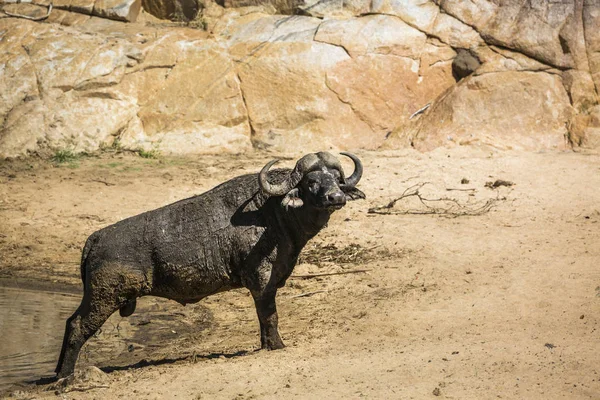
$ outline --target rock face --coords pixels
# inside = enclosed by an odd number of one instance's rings
[[[69,25],[87,20],[89,16],[95,16],[120,21],[131,22],[135,22],[141,10],[142,0],[36,0],[21,4],[15,0],[8,4],[4,6],[3,10],[13,14],[23,16],[26,20],[28,17],[39,18],[48,13],[48,8],[51,3],[54,10],[59,12],[50,13],[47,18],[48,22],[62,23]]]
[[[113,33],[113,37],[100,33],[85,33],[69,28],[31,22],[4,20],[0,23],[0,30],[5,30],[4,41],[15,44],[4,53],[2,77],[12,90],[3,91],[0,112],[5,116],[0,136],[0,150],[5,158],[45,149],[69,148],[75,151],[94,151],[117,143],[126,148],[154,148],[173,153],[198,153],[248,150],[251,146],[247,114],[232,61],[220,45],[208,39],[205,32],[188,29],[148,30],[136,33],[137,42],[120,39],[129,32],[114,30],[115,26],[101,23],[95,29],[104,28]]]
[[[416,149],[426,151],[442,146],[469,145],[482,145],[502,149],[538,150],[545,149],[566,149],[569,132],[563,122],[569,120],[571,111],[568,94],[562,85],[560,76],[543,72],[523,72],[509,71],[479,75],[463,80],[449,90],[432,105],[419,120],[408,129],[398,133]]]
[[[599,47],[600,3],[592,0],[549,2],[528,2],[519,0],[467,2],[442,1],[435,1],[446,15],[470,26],[479,34],[484,43],[464,45],[484,64],[433,103],[428,110],[410,123],[398,126],[386,147],[401,146],[408,144],[424,149],[461,144],[482,144],[495,147],[533,149],[560,148],[568,145],[597,147],[597,119],[593,116],[598,102]]]
[[[563,149],[571,146],[600,147],[600,3],[594,0],[580,0],[553,2],[517,0],[462,2],[439,0],[357,0],[338,2],[279,0],[226,0],[218,4],[208,0],[61,0],[44,23],[17,18],[0,18],[0,79],[5,90],[0,91],[0,157],[14,157],[66,148],[76,151],[93,151],[106,146],[155,149],[168,153],[244,152],[257,147],[278,152],[412,146],[421,150],[462,145],[525,149]],[[45,14],[44,0],[33,4],[10,4],[10,12],[38,16]],[[151,21],[145,12],[136,23],[107,20],[135,21],[142,7],[160,18],[196,19],[188,24]]]
[[[142,4],[145,11],[158,18],[179,21],[190,21],[194,19],[200,10],[200,5],[198,1],[194,0],[168,0],[164,1],[160,0],[142,0]]]

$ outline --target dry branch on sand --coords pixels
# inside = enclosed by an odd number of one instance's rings
[[[506,200],[506,197],[500,197],[498,193],[496,197],[471,203],[467,202],[461,202],[456,199],[447,197],[431,198],[424,197],[420,191],[429,182],[423,182],[412,186],[406,189],[402,194],[385,205],[370,208],[367,213],[387,215],[393,214],[438,215],[447,217],[476,216],[482,215],[488,212],[501,201]],[[404,206],[406,207],[395,208],[396,204],[407,199],[417,200],[417,205],[414,207]]]
[[[338,275],[342,275],[360,273],[365,273],[371,271],[371,269],[361,269],[359,270],[342,271],[336,272],[332,272],[320,273],[301,275],[291,275],[290,278],[307,279],[319,277],[331,276]]]
[[[309,242],[299,257],[298,264],[308,263],[319,266],[326,263],[345,264],[365,264],[374,260],[384,260],[389,259],[394,256],[392,252],[380,244],[377,244],[369,247],[365,247],[357,243],[353,243],[343,246],[339,246],[333,243]]]
[[[315,295],[315,294],[324,293],[328,292],[328,290],[319,290],[315,291],[309,292],[298,294],[299,295],[290,296],[289,298],[293,299],[297,298],[308,297]]]

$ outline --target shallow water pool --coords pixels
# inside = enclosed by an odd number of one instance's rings
[[[72,294],[59,293],[0,287],[0,389],[12,383],[38,379],[44,376],[52,376],[60,352],[66,319],[73,313],[80,303],[80,296]]]
[[[93,365],[110,370],[130,367],[143,360],[160,360],[187,356],[181,349],[189,345],[191,336],[197,335],[211,326],[212,314],[203,304],[194,304],[184,307],[175,302],[164,299],[148,296],[139,299],[135,313],[131,317],[123,318],[116,311],[95,335],[84,346],[78,358],[77,368]],[[53,377],[62,344],[66,320],[79,306],[81,295],[34,290],[9,288],[0,286],[0,393],[12,384],[36,381],[44,377]]]

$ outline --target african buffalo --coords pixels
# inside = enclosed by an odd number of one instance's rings
[[[194,303],[210,295],[235,288],[247,287],[254,299],[260,325],[262,349],[278,349],[284,347],[277,327],[278,321],[275,299],[277,289],[283,286],[290,275],[304,246],[326,225],[332,213],[345,205],[347,201],[366,197],[355,187],[361,178],[363,169],[360,161],[354,154],[342,153],[352,159],[355,166],[353,174],[346,178],[338,160],[326,151],[301,157],[293,169],[269,170],[277,160],[267,163],[260,173],[236,177],[202,194],[126,219],[95,232],[87,240],[82,253],[81,270],[84,292],[80,306],[67,321],[63,344],[56,371],[59,378],[73,373],[77,358],[82,346],[117,309],[123,317],[131,315],[135,311],[136,298],[147,295],[169,298],[183,304]]]

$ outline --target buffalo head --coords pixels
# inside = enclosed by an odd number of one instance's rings
[[[268,182],[267,176],[269,170],[278,160],[271,161],[264,166],[259,175],[259,184],[262,191],[271,196],[284,196],[282,206],[297,208],[305,205],[320,209],[336,210],[344,206],[348,200],[365,198],[364,193],[355,187],[361,179],[363,170],[361,161],[355,155],[348,153],[341,153],[353,160],[355,167],[352,175],[346,178],[340,163],[334,156],[326,152],[320,152],[303,156],[297,163],[295,167],[283,181],[276,184]]]

